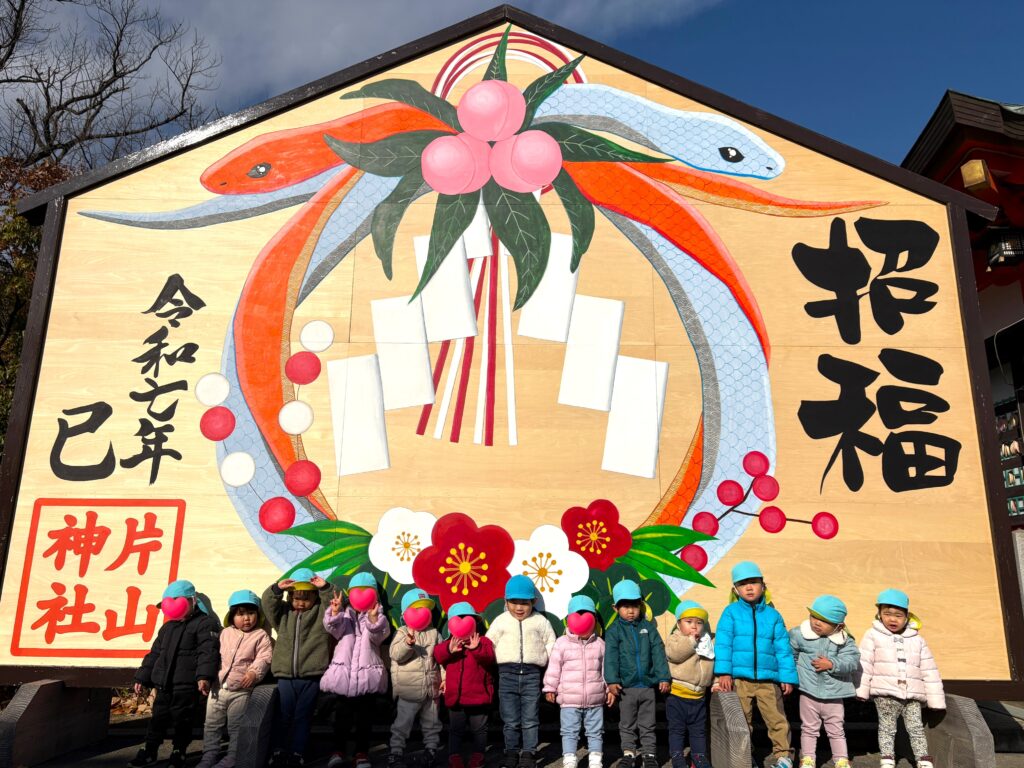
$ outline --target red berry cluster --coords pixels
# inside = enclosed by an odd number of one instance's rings
[[[759,501],[770,502],[777,498],[780,488],[778,481],[768,473],[770,463],[766,455],[758,451],[750,451],[742,461],[743,469],[752,478],[746,489],[736,480],[725,480],[718,485],[717,494],[719,501],[728,508],[718,516],[706,510],[693,515],[691,526],[693,530],[713,536],[717,535],[721,520],[732,513],[758,518],[761,527],[768,533],[779,533],[789,522],[809,524],[816,535],[823,539],[832,539],[838,532],[838,523],[834,515],[828,512],[819,512],[810,520],[790,518],[778,507],[773,505],[766,506],[758,512],[750,512],[740,509],[752,493]],[[691,544],[681,550],[678,557],[698,571],[702,570],[708,564],[708,555],[700,544]]]

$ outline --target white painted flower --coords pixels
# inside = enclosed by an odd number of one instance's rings
[[[509,566],[510,575],[525,575],[533,581],[543,602],[543,609],[559,617],[567,615],[568,604],[573,594],[585,585],[589,577],[589,567],[583,557],[570,549],[567,537],[560,527],[544,524],[534,530],[529,540],[516,540],[514,556]]]
[[[372,537],[369,546],[369,559],[374,566],[383,571],[402,584],[413,584],[412,570],[413,562],[420,551],[431,545],[431,533],[436,521],[435,517],[429,512],[415,512],[406,508],[397,507],[389,510],[380,518],[376,534]]]

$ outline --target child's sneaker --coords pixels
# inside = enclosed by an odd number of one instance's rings
[[[837,758],[834,762],[834,768],[851,768],[851,764],[848,758]]]
[[[792,759],[788,756],[783,756],[778,758],[775,764],[775,768],[793,768],[793,763]]]
[[[218,762],[213,768],[235,768],[236,762],[235,758],[231,756],[226,756]]]
[[[368,754],[360,752],[355,755],[355,768],[371,768],[371,763]]]
[[[483,768],[485,761],[485,753],[475,752],[471,753],[468,768]]]
[[[388,768],[405,768],[406,765],[404,755],[401,753],[389,753],[387,764]]]
[[[140,748],[137,754],[127,765],[131,768],[141,768],[153,765],[158,762],[157,754],[154,752],[150,752],[145,748]]]
[[[657,758],[654,754],[644,754],[641,759],[642,763],[642,768],[660,768],[660,764]]]
[[[816,768],[816,760],[815,756],[805,755],[800,760],[799,768]],[[837,760],[834,768],[841,768]],[[842,768],[849,768],[848,761],[845,767],[844,765]]]
[[[691,754],[691,759],[693,768],[711,768],[711,764],[706,755],[702,754]]]
[[[636,768],[636,762],[637,762],[635,753],[628,751],[624,752],[618,764],[618,768]]]
[[[689,768],[689,763],[685,756],[681,751],[670,755],[671,764],[672,768]]]
[[[517,768],[537,768],[536,758],[533,752],[524,750],[519,755]]]
[[[297,753],[293,753],[289,758],[288,764],[289,768],[302,768],[304,765],[304,758],[301,754]]]
[[[167,762],[168,768],[184,768],[186,760],[184,751],[177,749],[173,749],[171,754]]]
[[[500,768],[518,768],[519,762],[519,752],[516,750],[505,750],[500,763]]]
[[[327,763],[327,768],[341,768],[344,764],[346,760],[345,755],[340,752],[333,752]]]
[[[895,768],[896,762],[893,757],[883,756],[880,760],[880,768]]]
[[[603,753],[599,752],[590,752],[588,756],[588,768],[603,768]]]
[[[218,763],[218,752],[204,752],[200,761],[195,768],[214,768]]]
[[[435,768],[437,765],[437,751],[429,748],[423,751],[419,762],[421,767],[422,768]]]
[[[933,768],[933,764],[932,759],[928,756],[924,756],[916,761],[917,768]]]
[[[448,761],[448,768],[465,768],[463,759],[460,754],[457,754],[449,756]]]
[[[576,753],[564,753],[562,760],[562,768],[577,768],[578,760]]]

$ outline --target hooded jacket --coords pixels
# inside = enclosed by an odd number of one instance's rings
[[[826,637],[820,637],[812,629],[808,619],[789,632],[790,643],[795,658],[801,692],[823,700],[834,700],[853,696],[855,692],[855,679],[859,672],[860,654],[854,640],[848,633],[841,629]],[[832,669],[819,672],[813,668],[812,663],[818,657],[826,657],[833,665]]]
[[[438,697],[441,677],[440,668],[434,654],[434,650],[439,640],[438,630],[432,627],[419,632],[413,632],[408,626],[401,626],[390,644],[391,674],[393,695],[397,698],[413,702],[421,702]],[[414,635],[416,641],[412,646],[406,641],[410,634]]]
[[[233,626],[231,621],[232,610],[228,611],[224,619],[225,626],[220,635],[220,670],[218,676],[219,686],[226,690],[240,690],[242,680],[247,672],[253,672],[257,683],[265,677],[270,668],[273,650],[273,645],[266,627],[266,621],[260,606],[256,606],[257,612],[257,625],[252,631],[245,632]]]
[[[135,680],[145,686],[160,689],[187,688],[195,689],[197,682],[201,680],[213,682],[217,676],[219,662],[217,641],[220,628],[219,623],[197,607],[190,614],[181,620],[167,621],[160,629],[151,649],[144,658],[135,676]]]
[[[714,646],[710,635],[706,632],[698,638],[689,637],[677,631],[670,633],[665,643],[665,651],[672,680],[673,693],[684,698],[701,698],[711,684],[714,674]]]
[[[276,583],[269,586],[262,595],[262,609],[267,620],[278,636],[274,645],[271,668],[274,675],[280,678],[312,678],[321,676],[330,662],[330,637],[323,627],[323,620],[332,588],[328,583],[319,593],[319,603],[307,611],[299,612],[292,609],[290,604],[284,597],[284,592]]]
[[[462,706],[482,706],[492,704],[495,690],[494,677],[496,670],[496,662],[493,643],[484,635],[476,648],[471,650],[464,648],[455,653],[451,653],[449,640],[442,640],[434,647],[434,657],[441,666],[445,668],[445,683],[444,700],[447,707]]]
[[[617,616],[605,634],[605,678],[608,684],[618,684],[624,687],[650,687],[661,682],[670,682],[670,677],[663,643],[655,624],[649,620],[627,621]]]
[[[486,634],[493,644],[498,664],[527,664],[545,667],[556,638],[550,623],[544,615],[535,611],[520,622],[506,610],[497,616],[491,623]]]
[[[788,632],[781,614],[763,597],[755,604],[738,599],[726,607],[717,625],[715,675],[727,675],[748,680],[795,684],[799,682]]]
[[[603,707],[607,689],[604,679],[604,667],[605,645],[603,640],[594,633],[585,639],[568,631],[555,641],[543,682],[543,692],[557,694],[557,702],[561,707],[578,708]]]
[[[321,679],[321,690],[349,697],[386,692],[387,686],[387,676],[379,647],[390,634],[390,625],[383,611],[379,611],[374,622],[370,622],[368,613],[356,611],[349,606],[336,614],[329,606],[323,618],[323,624],[328,633],[338,641],[329,667]]]
[[[887,696],[902,700],[919,700],[934,709],[945,709],[945,700],[942,682],[932,652],[918,631],[918,627],[909,623],[899,635],[890,631],[877,618],[861,640],[860,648],[861,679],[855,694],[860,698]]]

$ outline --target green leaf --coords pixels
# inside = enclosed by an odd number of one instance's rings
[[[535,129],[546,132],[557,141],[561,149],[564,161],[577,162],[611,161],[618,162],[669,162],[673,158],[652,156],[626,148],[608,139],[581,128],[566,123],[554,122],[545,122],[536,125]]]
[[[320,520],[296,526],[280,532],[279,535],[286,535],[297,536],[322,545],[333,544],[341,537],[355,537],[368,539],[372,536],[368,531],[352,523],[338,520]]]
[[[552,183],[553,188],[558,195],[565,209],[571,228],[573,243],[573,249],[570,268],[572,272],[576,272],[583,254],[588,250],[592,240],[595,228],[595,218],[594,207],[580,191],[578,187],[563,168]]]
[[[420,159],[423,151],[430,142],[439,137],[452,135],[441,131],[412,131],[396,134],[376,142],[364,143],[342,141],[325,134],[323,139],[333,151],[350,165],[359,169],[375,175],[393,177],[406,175],[420,167]]]
[[[427,256],[419,282],[410,300],[415,299],[429,282],[462,234],[468,227],[475,215],[480,198],[479,191],[460,195],[438,195],[430,236]]]
[[[511,23],[506,29],[497,47],[484,75],[483,80],[496,80],[507,81],[507,74],[505,61],[508,39],[511,28]]]
[[[518,193],[503,189],[492,179],[483,187],[483,197],[488,217],[495,232],[513,257],[517,274],[517,288],[514,309],[520,309],[529,299],[537,288],[547,265],[549,255],[551,236],[550,227],[540,205],[531,193]]]
[[[404,214],[424,183],[421,171],[418,166],[403,176],[395,188],[374,210],[371,221],[371,234],[376,254],[381,262],[384,273],[389,280],[393,277],[392,264],[393,246],[398,227]]]
[[[462,131],[455,106],[427,90],[420,84],[414,81],[405,79],[387,79],[365,85],[361,89],[341,95],[341,99],[368,98],[390,99],[406,104],[436,117],[457,131]]]
[[[707,586],[715,586],[691,566],[681,560],[670,551],[654,546],[642,549],[634,546],[627,554],[619,558],[620,562],[637,567],[646,567],[659,574],[673,577]]]
[[[669,596],[667,610],[671,612],[675,611],[680,602],[678,597],[660,574],[646,567],[641,566],[637,566],[637,571],[641,578],[645,580],[658,580],[663,584]]]
[[[526,112],[520,130],[526,129],[532,121],[538,107],[556,90],[561,86],[585,57],[581,56],[550,73],[544,74],[536,79],[524,90],[523,95],[526,102]]]
[[[367,558],[364,554],[363,556],[354,556],[339,563],[335,569],[327,580],[333,584],[339,584],[343,580],[347,580],[347,578],[360,571],[365,565]]]
[[[300,568],[309,568],[318,572],[331,567],[338,568],[350,562],[361,566],[368,562],[368,540],[347,538],[337,540],[337,543],[325,545],[299,563],[295,564],[285,576],[290,576],[294,571]]]
[[[658,525],[639,528],[632,533],[634,548],[638,543],[642,546],[646,543],[654,544],[661,548],[674,552],[696,542],[715,540],[714,536],[681,527],[668,525]]]
[[[670,602],[671,591],[660,577],[653,578],[644,578],[639,584],[642,596],[645,602],[649,608],[653,617],[659,616],[667,610]]]

